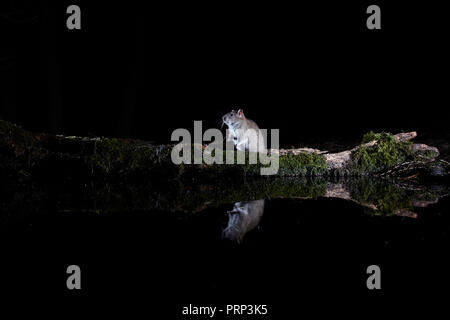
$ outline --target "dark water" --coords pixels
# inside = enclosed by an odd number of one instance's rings
[[[268,314],[259,318],[282,318],[288,315],[301,315],[308,310],[320,315],[327,313],[357,313],[357,306],[382,314],[394,306],[397,312],[403,313],[406,302],[408,312],[424,306],[424,302],[431,297],[437,306],[442,306],[439,301],[447,296],[446,291],[450,283],[448,255],[450,231],[450,198],[445,197],[425,208],[415,208],[416,217],[370,215],[360,204],[350,201],[320,197],[316,199],[277,199],[248,202],[222,204],[191,213],[175,211],[151,210],[103,213],[83,212],[32,214],[21,220],[1,226],[2,259],[1,268],[2,281],[1,290],[11,297],[20,297],[20,301],[49,302],[81,311],[88,306],[107,313],[122,310],[132,313],[139,310],[161,319],[183,318],[181,312],[183,306],[191,304],[224,306],[228,304],[268,304]],[[79,265],[82,271],[82,291],[69,291],[66,287],[66,267],[72,264]],[[381,290],[369,291],[366,286],[366,268],[373,264],[381,266]],[[250,224],[239,220],[239,207],[253,217]],[[222,314],[215,318],[231,318]]]

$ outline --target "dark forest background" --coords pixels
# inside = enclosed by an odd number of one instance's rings
[[[369,130],[409,130],[446,132],[448,125],[448,94],[449,56],[446,11],[436,3],[403,1],[365,1],[359,2],[335,1],[249,3],[233,2],[158,3],[138,1],[67,1],[5,0],[0,3],[1,44],[0,49],[0,118],[15,122],[28,129],[71,135],[130,137],[165,143],[169,141],[172,130],[180,127],[192,129],[194,120],[204,120],[204,128],[216,127],[221,115],[232,109],[243,108],[247,116],[264,128],[280,128],[281,145],[297,144],[316,139],[335,139],[357,137]],[[382,12],[382,30],[366,30],[366,7],[371,4],[379,4]],[[81,7],[82,30],[67,30],[66,25],[66,7],[74,3]]]

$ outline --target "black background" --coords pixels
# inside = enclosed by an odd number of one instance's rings
[[[310,141],[359,137],[368,130],[448,132],[448,35],[444,8],[438,2],[384,1],[367,2],[323,1],[288,3],[197,2],[169,3],[93,1],[25,1],[2,1],[0,24],[2,32],[1,62],[2,99],[0,117],[32,130],[77,135],[130,137],[166,143],[175,128],[192,128],[194,120],[204,120],[204,128],[215,127],[222,114],[239,107],[263,128],[279,128],[281,145],[290,145]],[[62,301],[66,311],[60,317],[92,304],[105,312],[147,310],[149,315],[176,316],[182,303],[269,303],[274,309],[272,316],[286,313],[350,311],[362,317],[376,310],[383,315],[388,305],[400,302],[398,312],[414,311],[427,294],[444,297],[436,290],[445,288],[449,281],[445,271],[445,245],[435,232],[443,221],[433,216],[420,228],[413,222],[401,223],[400,218],[384,225],[381,235],[375,221],[360,216],[360,209],[348,204],[325,203],[320,205],[304,204],[303,230],[288,232],[282,213],[289,215],[299,209],[291,204],[269,205],[262,225],[269,229],[268,236],[238,249],[230,249],[221,243],[206,214],[186,228],[162,214],[145,215],[123,221],[121,217],[58,219],[51,218],[29,222],[36,227],[11,229],[1,235],[8,263],[2,266],[2,285],[22,298],[27,293],[44,308],[50,310]],[[374,262],[382,261],[384,291],[368,293],[361,279],[365,279],[364,267]],[[75,262],[82,267],[84,288],[79,292],[67,292],[64,267]],[[366,7],[374,2],[382,9],[382,30],[366,30]],[[79,4],[82,11],[82,30],[67,30],[65,10],[69,4]],[[233,283],[233,270],[244,273],[242,266],[258,270],[248,274],[248,286]],[[377,251],[390,236],[399,244],[388,251]],[[404,226],[411,233],[406,241],[396,237],[396,231]],[[418,240],[423,234],[432,236],[426,247]],[[347,212],[347,219],[337,219],[336,215]],[[411,248],[407,241],[418,237]],[[233,254],[232,260],[219,254]],[[355,310],[361,306],[366,310],[360,313]]]
[[[445,10],[436,4],[405,2],[377,2],[382,8],[382,30],[366,29],[366,8],[372,2],[317,1],[298,4],[278,3],[167,3],[100,2],[76,1],[82,9],[82,30],[66,29],[66,8],[69,1],[14,1],[1,7],[17,20],[1,19],[6,35],[2,41],[4,97],[0,115],[29,129],[74,135],[87,135],[129,137],[168,143],[172,130],[179,127],[192,129],[194,120],[204,120],[204,128],[216,127],[221,115],[232,109],[243,108],[247,116],[264,128],[280,128],[280,144],[289,145],[314,139],[338,139],[342,137],[356,137],[369,130],[446,130],[448,114],[447,101],[448,50]]]

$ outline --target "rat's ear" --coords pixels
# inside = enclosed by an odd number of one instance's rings
[[[237,113],[237,114],[239,117],[243,117],[244,115],[243,110],[241,109],[239,109]]]

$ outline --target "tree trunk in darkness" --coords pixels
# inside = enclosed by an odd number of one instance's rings
[[[16,59],[11,57],[12,58],[6,57],[2,63],[5,63],[3,75],[3,101],[2,116],[6,120],[16,122],[16,111],[17,107],[16,94],[16,88],[17,84],[16,81],[17,77],[16,72],[17,72],[16,65]]]
[[[118,128],[118,135],[122,137],[127,137],[130,135],[134,112],[137,101],[137,89],[139,81],[141,81],[144,61],[144,21],[141,15],[138,24],[139,31],[139,36],[137,37],[134,49],[134,64],[133,62],[130,77],[125,86],[123,93],[123,107],[119,121]]]
[[[57,59],[57,33],[56,14],[55,9],[50,7],[50,3],[46,2],[45,14],[46,28],[45,43],[46,69],[48,90],[49,106],[50,110],[49,117],[50,125],[54,133],[61,133],[62,129],[62,110],[61,87],[60,65]]]
[[[13,122],[17,122],[17,115],[16,111],[17,107],[17,56],[11,40],[8,36],[2,44],[3,47],[0,65],[2,76],[2,91],[3,96],[2,107],[0,116],[5,119]],[[4,19],[2,22],[7,24],[5,29],[11,28],[11,21],[9,20],[11,13],[13,13],[15,9],[15,5],[14,1],[10,0],[7,5],[4,5],[2,14]]]

